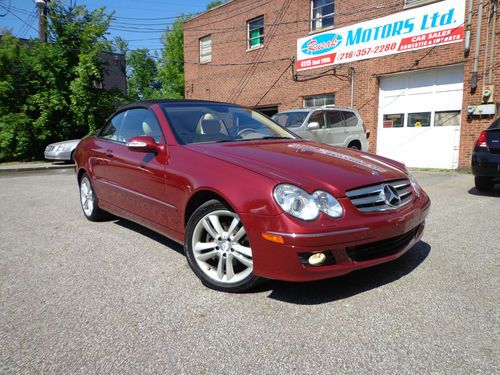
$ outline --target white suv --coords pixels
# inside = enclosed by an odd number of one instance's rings
[[[271,118],[282,126],[285,127],[302,138],[332,145],[341,146],[364,151],[368,151],[368,144],[367,140],[369,135],[360,116],[356,110],[350,108],[346,108],[331,106],[322,106],[324,107],[294,109],[278,113]]]

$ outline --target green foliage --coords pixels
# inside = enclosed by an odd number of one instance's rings
[[[138,49],[128,53],[127,58],[128,71],[127,74],[128,94],[131,101],[137,100],[158,98],[162,96],[161,85],[158,79],[158,69],[157,64],[153,58],[149,55],[149,51],[146,49]]]
[[[116,93],[112,93],[97,89],[96,84],[102,81],[104,65],[99,57],[103,51],[110,50],[110,43],[104,39],[111,17],[101,9],[90,12],[83,6],[68,8],[60,1],[51,1],[48,19],[49,44],[33,40],[28,43],[21,43],[14,37],[7,35],[3,37],[0,46],[0,160],[28,160],[42,157],[44,148],[50,142],[81,137],[90,131],[102,125],[105,117],[111,113],[121,96]]]
[[[170,98],[179,99],[184,97],[184,50],[183,33],[184,23],[189,17],[182,15],[173,22],[172,28],[168,27],[162,39],[164,47],[162,55],[162,63],[158,70],[160,80],[162,87],[163,97]]]
[[[207,10],[209,10],[213,8],[221,5],[227,2],[229,0],[213,0],[212,2],[211,0],[207,6]]]

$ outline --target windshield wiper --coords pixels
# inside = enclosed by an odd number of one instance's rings
[[[267,139],[265,140],[270,139],[294,139],[290,137],[276,136],[267,136],[260,139]]]

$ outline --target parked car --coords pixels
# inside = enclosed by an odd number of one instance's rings
[[[498,117],[487,130],[482,131],[475,144],[471,162],[472,172],[475,177],[475,186],[478,191],[488,192],[494,189],[495,182],[500,182],[500,117]]]
[[[273,120],[303,138],[331,145],[348,147],[353,149],[367,151],[368,149],[368,144],[367,140],[369,135],[361,118],[357,111],[353,109],[327,105],[322,107],[297,109],[281,112],[273,116]]]
[[[46,160],[60,161],[64,161],[69,162],[73,161],[74,152],[77,146],[80,141],[79,139],[73,139],[75,140],[70,140],[49,144],[46,148],[44,152],[44,156]]]
[[[396,259],[413,246],[421,237],[430,205],[430,199],[401,163],[364,152],[338,148],[300,139],[265,116],[237,105],[206,101],[174,100],[155,100],[130,104],[115,112],[100,131],[83,139],[77,147],[75,158],[81,205],[86,218],[92,221],[101,220],[107,212],[134,221],[161,233],[184,245],[188,263],[198,278],[208,287],[222,291],[237,292],[249,289],[261,278],[300,281],[324,279]]]

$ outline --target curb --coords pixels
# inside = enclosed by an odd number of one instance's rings
[[[72,164],[43,164],[39,165],[20,165],[4,166],[0,166],[0,173],[20,172],[37,171],[43,171],[61,169],[74,169],[76,165]]]

